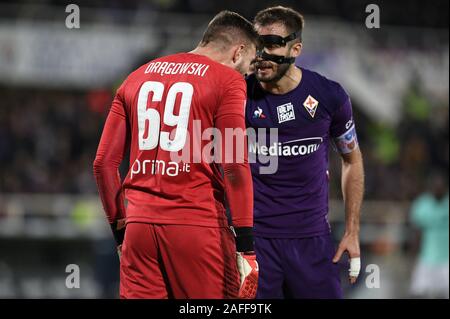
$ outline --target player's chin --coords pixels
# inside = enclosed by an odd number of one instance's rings
[[[264,76],[256,74],[256,78],[261,82],[272,82],[274,78],[274,76]]]
[[[273,79],[275,74],[274,73],[271,69],[258,69],[255,73],[256,78],[260,81],[263,82],[269,82]]]

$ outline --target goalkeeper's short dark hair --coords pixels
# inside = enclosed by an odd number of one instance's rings
[[[259,39],[258,34],[251,22],[239,14],[231,11],[224,10],[219,13],[210,21],[201,41],[200,45],[204,46],[212,42],[221,42],[226,45],[232,45],[240,41],[249,44],[253,44],[258,47]]]

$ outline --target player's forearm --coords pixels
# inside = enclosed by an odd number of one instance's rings
[[[97,185],[100,198],[102,202],[105,213],[110,224],[125,217],[125,210],[120,177],[117,167],[109,167],[105,165],[103,161],[97,158],[94,162],[94,174]]]
[[[254,251],[253,228],[253,187],[250,170],[248,164],[249,163],[232,163],[223,165],[224,170],[224,174],[226,194],[231,214],[232,224],[235,230],[236,242],[236,248],[238,252]]]
[[[231,213],[231,217],[234,227],[240,227],[253,228],[253,185],[251,173],[248,161],[247,141],[245,134],[245,121],[243,113],[231,113],[217,117],[216,126],[222,136],[227,136],[226,130],[232,128],[233,130],[242,132],[242,134],[236,134],[234,147],[230,148],[227,142],[222,143],[222,156],[221,161],[224,172],[224,178],[226,195]],[[244,103],[238,99],[239,110],[242,110],[241,105]]]
[[[93,171],[104,210],[110,224],[116,222],[117,220],[125,217],[125,209],[121,186],[121,180],[118,169],[122,161],[126,147],[127,135],[126,121],[122,116],[114,112],[110,112],[106,121],[93,166]]]
[[[248,163],[232,163],[232,164],[223,164],[225,181],[226,195],[231,213],[231,217],[234,227],[253,227],[253,186],[251,177],[251,173],[249,168]]]
[[[360,213],[364,190],[364,174],[362,157],[360,155],[351,161],[343,161],[342,168],[342,189],[345,207],[345,215],[346,222],[345,233],[348,234],[358,235],[360,227]]]

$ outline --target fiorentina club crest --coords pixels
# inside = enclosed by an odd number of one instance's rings
[[[308,96],[304,102],[303,105],[308,112],[311,116],[313,118],[314,118],[319,102],[310,95],[308,95]]]

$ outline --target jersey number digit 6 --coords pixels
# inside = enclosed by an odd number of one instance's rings
[[[176,132],[173,140],[170,140],[170,132],[160,131],[160,113],[155,108],[147,108],[149,92],[153,92],[152,102],[161,102],[164,92],[164,83],[152,81],[147,81],[142,86],[139,93],[137,107],[139,150],[151,150],[158,146],[158,140],[162,150],[176,152],[182,149],[185,146],[189,116],[193,93],[193,87],[190,83],[184,82],[178,82],[171,86],[167,94],[163,117],[163,123],[169,126],[177,126]],[[179,115],[174,114],[175,101],[178,93],[181,93],[181,97]],[[149,127],[147,137],[144,136],[147,122]]]

